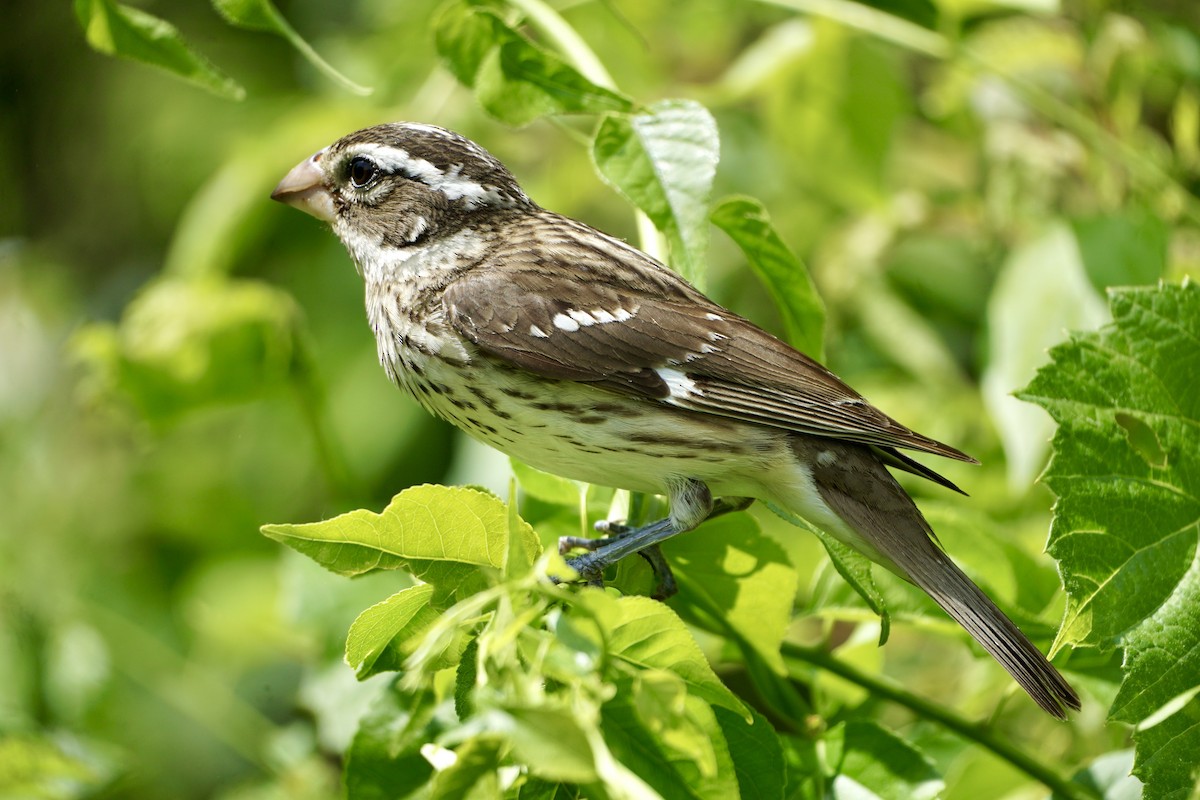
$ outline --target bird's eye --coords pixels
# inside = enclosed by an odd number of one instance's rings
[[[354,188],[361,189],[365,188],[375,181],[381,173],[379,166],[372,160],[362,155],[351,159],[349,166],[349,179]]]

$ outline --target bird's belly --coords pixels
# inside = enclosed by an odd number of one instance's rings
[[[577,382],[548,380],[508,370],[477,369],[465,373],[475,379],[464,383],[460,369],[427,364],[420,379],[399,380],[426,408],[483,442],[538,469],[567,478],[641,492],[662,493],[669,478],[686,477],[704,481],[716,496],[764,496],[760,478],[775,465],[788,463],[785,432],[665,406],[648,399],[631,398]]]

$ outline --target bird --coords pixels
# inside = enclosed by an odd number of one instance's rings
[[[669,589],[674,585],[659,545],[715,516],[763,499],[797,515],[926,592],[984,648],[1047,713],[1059,718],[1081,707],[1078,695],[1045,656],[940,547],[932,528],[888,468],[912,473],[959,492],[958,486],[901,451],[913,451],[978,464],[961,450],[919,434],[879,410],[821,364],[706,296],[669,268],[625,241],[535,204],[505,165],[473,141],[440,126],[396,121],[352,132],[298,163],[270,195],[331,225],[365,283],[365,305],[381,364],[390,379],[429,411],[475,438],[535,468],[574,480],[667,497],[668,516],[638,528],[608,525],[608,538],[565,537],[559,550],[586,549],[568,562],[585,582],[599,583],[606,568],[634,552],[644,555]]]

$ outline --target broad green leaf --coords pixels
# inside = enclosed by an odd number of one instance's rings
[[[706,523],[696,530],[672,541],[668,551],[669,557],[689,579],[679,587],[683,613],[698,600],[690,595],[699,591],[705,595],[708,607],[720,609],[727,620],[780,676],[786,672],[780,652],[780,646],[790,624],[799,578],[781,546],[761,532],[757,522],[749,514],[739,513],[724,516]]]
[[[465,581],[477,576],[480,567],[503,570],[508,553],[508,521],[505,505],[492,494],[470,488],[423,485],[404,490],[379,514],[360,509],[319,523],[266,525],[261,532],[312,558],[327,569],[350,577],[377,569],[405,569],[444,592],[453,592]],[[524,552],[537,555],[541,547],[531,529],[526,526],[521,534],[530,540]]]
[[[1200,531],[1200,397],[1196,378],[1200,370],[1200,287],[1190,285],[1113,291],[1110,298],[1114,322],[1095,334],[1077,334],[1051,351],[1052,364],[1044,367],[1020,397],[1044,407],[1059,425],[1053,444],[1055,454],[1043,478],[1058,497],[1047,550],[1060,560],[1069,603],[1060,641],[1110,647],[1124,634],[1156,611],[1174,593],[1191,565]],[[1134,429],[1153,438],[1154,450],[1147,450],[1122,422],[1127,417],[1139,422]]]
[[[1109,711],[1110,718],[1135,725],[1146,719],[1157,716],[1172,703],[1185,700],[1200,690],[1200,631],[1186,626],[1200,624],[1200,561],[1198,557],[1168,600],[1148,619],[1121,640],[1126,652],[1122,667],[1125,677]],[[1200,747],[1200,732],[1193,739]]]
[[[163,278],[147,285],[129,305],[117,327],[99,323],[84,327],[70,344],[73,354],[86,370],[85,391],[100,399],[113,394],[129,399],[149,421],[168,421],[183,413],[209,405],[246,400],[285,383],[298,365],[295,347],[300,312],[290,295],[264,283],[244,280]]]
[[[1136,758],[1133,774],[1145,784],[1140,800],[1192,800],[1200,789],[1200,775],[1196,755],[1200,750],[1200,698],[1193,697],[1187,704],[1156,725],[1134,733]]]
[[[430,695],[423,692],[412,695],[402,694],[390,686],[375,702],[371,709],[363,718],[346,755],[344,783],[348,800],[385,800],[406,796],[426,783],[434,774],[433,768],[420,751],[423,744],[437,735],[432,725],[435,710]]]
[[[742,717],[721,708],[713,708],[714,714],[724,736],[735,770],[741,798],[760,800],[770,800],[784,797],[786,776],[784,755],[780,738],[766,718],[752,709],[749,723]]]
[[[270,0],[212,0],[213,6],[230,24],[247,29],[275,34],[286,40],[319,71],[346,90],[358,95],[368,95],[373,91],[354,82],[340,73],[327,62],[295,31]]]
[[[432,23],[435,45],[437,50],[448,70],[465,86],[474,88],[479,69],[488,53],[510,37],[508,28],[495,14],[483,9],[476,8],[461,0],[450,0],[437,13]]]
[[[360,613],[348,632],[345,650],[346,661],[355,671],[360,680],[382,671],[399,670],[418,642],[414,641],[437,619],[438,611],[431,606],[434,590],[434,586],[423,584],[405,589]]]
[[[812,532],[819,538],[826,550],[834,567],[841,576],[880,618],[880,645],[885,644],[890,634],[890,616],[885,597],[876,584],[872,574],[872,563],[867,557],[804,520],[772,503],[768,503],[767,507],[778,516],[796,526]]]
[[[1021,397],[1046,408],[1059,426],[1053,441],[1054,455],[1043,478],[1058,497],[1047,550],[1059,560],[1069,601],[1058,642],[1125,647],[1124,680],[1110,714],[1113,718],[1137,723],[1135,773],[1146,785],[1146,797],[1187,796],[1195,779],[1180,759],[1200,751],[1200,726],[1195,725],[1200,681],[1200,568],[1197,564],[1197,543],[1200,536],[1200,367],[1200,286],[1185,284],[1111,291],[1112,323],[1094,334],[1077,334],[1051,352],[1052,363],[1042,369]]]
[[[783,317],[790,344],[818,361],[824,359],[823,342],[825,312],[824,305],[805,266],[790,250],[772,225],[765,209],[759,201],[748,197],[730,197],[721,201],[711,213],[711,221],[731,237],[744,253],[750,266],[771,294]]]
[[[865,800],[872,797],[881,800],[931,800],[942,793],[944,783],[932,763],[910,743],[872,722],[850,721],[830,730],[825,737],[831,764],[837,774],[832,783],[831,797],[849,800]]]
[[[607,632],[604,641],[610,657],[618,659],[640,669],[662,669],[677,674],[687,683],[690,692],[712,703],[740,714],[747,714],[745,706],[716,676],[687,628],[671,609],[662,603],[641,596],[613,597],[601,591],[581,591],[575,599],[575,613],[585,611]]]
[[[736,774],[714,712],[718,710],[692,697],[688,709],[691,719],[683,720],[677,716],[661,725],[651,727],[646,716],[639,713],[630,696],[633,692],[632,685],[618,684],[617,696],[602,707],[602,725],[605,738],[617,758],[651,786],[665,800],[719,800],[737,796]],[[664,738],[664,727],[682,725],[691,729],[689,737],[701,732],[706,739],[712,763],[705,769],[691,758],[668,746]]]
[[[684,278],[703,289],[708,238],[708,207],[719,154],[719,141],[715,120],[701,104],[687,100],[669,100],[655,104],[646,112],[629,115],[609,114],[601,122],[593,144],[593,157],[602,178],[647,215],[668,242],[671,264]]]
[[[1065,223],[1054,223],[1039,237],[1015,249],[1003,266],[988,304],[989,356],[982,382],[984,401],[1004,444],[1010,486],[1017,490],[1027,487],[1044,464],[1053,425],[1045,414],[1016,400],[1011,394],[1026,384],[1047,359],[1046,350],[1060,340],[1067,329],[1093,329],[1108,317],[1101,300],[1088,281],[1077,241]]]
[[[168,22],[136,8],[109,0],[75,0],[75,13],[90,46],[101,53],[128,59],[162,69],[222,97],[241,101],[245,96],[244,88],[220,71],[187,44],[178,30]]]
[[[480,104],[492,115],[507,124],[520,126],[546,115],[581,113],[597,114],[612,111],[631,112],[635,106],[630,99],[610,89],[595,84],[557,55],[534,43],[509,25],[491,10],[453,1],[442,9],[435,23],[435,38],[439,53],[449,68],[462,83],[475,88]]]

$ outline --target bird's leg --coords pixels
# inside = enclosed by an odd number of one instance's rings
[[[713,499],[708,488],[703,482],[693,479],[680,479],[669,484],[668,489],[671,511],[669,517],[636,528],[605,521],[596,523],[596,529],[613,535],[608,539],[588,539],[580,537],[564,537],[559,540],[559,551],[564,554],[575,548],[588,549],[588,553],[569,560],[568,564],[574,568],[589,585],[602,585],[602,574],[606,568],[628,555],[638,553],[647,560],[658,579],[658,587],[653,595],[660,600],[677,593],[677,584],[659,546],[662,541],[677,534],[692,530],[707,519],[747,507],[753,502],[752,498]]]

